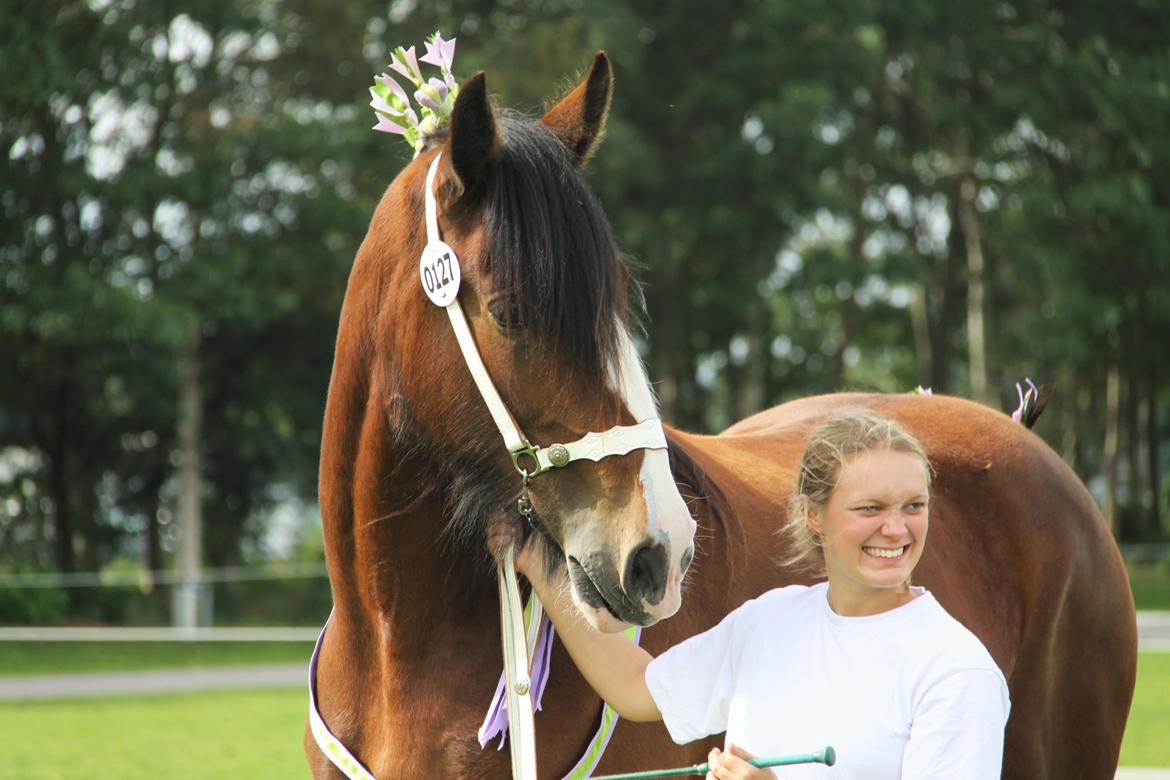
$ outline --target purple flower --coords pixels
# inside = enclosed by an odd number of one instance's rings
[[[375,81],[381,83],[390,89],[396,97],[400,100],[403,107],[409,107],[410,102],[406,92],[397,81],[387,74],[383,74],[380,76],[375,77]]]
[[[449,91],[450,91],[448,85],[439,79],[432,78],[428,80],[428,84],[434,91],[437,95],[440,103],[445,100]]]
[[[1030,403],[1034,403],[1039,397],[1039,390],[1029,377],[1025,379],[1029,388],[1026,392],[1022,390],[1020,383],[1015,384],[1019,401],[1019,406],[1011,415],[1012,420],[1017,423],[1021,423],[1024,412]]]
[[[404,132],[406,127],[412,127],[418,124],[417,116],[409,107],[409,103],[404,101],[405,109],[390,105],[378,91],[378,87],[371,87],[370,92],[372,99],[369,104],[375,111],[380,122],[373,129],[385,132],[398,133]]]
[[[420,61],[439,67],[446,73],[450,73],[455,55],[456,39],[444,40],[440,34],[436,31],[432,41],[425,42],[426,52]]]
[[[376,113],[396,115],[399,115],[401,112],[393,108],[379,95],[371,88],[372,101],[368,104],[374,109]]]
[[[426,92],[421,88],[414,93],[414,99],[419,105],[436,112],[441,111],[441,105],[437,102]]]
[[[400,47],[394,51],[390,64],[391,68],[416,85],[421,85],[425,82],[421,74],[415,52],[415,47],[411,46],[408,50]]]
[[[372,129],[377,131],[402,135],[406,135],[407,128],[393,122],[384,115],[380,114],[376,114],[378,122]]]

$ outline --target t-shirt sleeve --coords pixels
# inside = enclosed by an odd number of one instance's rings
[[[983,668],[970,668],[957,671],[931,685],[915,709],[908,742],[903,757],[902,780],[996,780],[1001,776],[1004,731],[1010,708],[1008,691],[1002,676],[996,671]]]
[[[649,663],[645,674],[647,686],[663,717],[664,722],[673,740],[680,745],[726,729],[729,705],[734,691],[736,634],[744,611],[742,607],[727,616],[716,626],[669,649]]]

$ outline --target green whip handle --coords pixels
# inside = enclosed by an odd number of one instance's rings
[[[762,758],[748,759],[748,763],[760,768],[808,763],[819,763],[829,766],[834,766],[836,759],[835,751],[830,745],[814,753],[801,754],[771,758]],[[705,775],[710,768],[707,763],[697,765],[673,769],[657,770],[600,776],[593,777],[592,780],[638,780],[645,778],[691,775]]]

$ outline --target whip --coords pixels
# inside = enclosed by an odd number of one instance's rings
[[[835,751],[830,745],[821,750],[813,753],[767,758],[746,759],[751,765],[761,768],[808,763],[819,763],[829,766],[834,766],[836,758]],[[596,776],[591,780],[638,780],[642,778],[691,775],[705,775],[709,770],[708,763],[672,769],[653,770],[631,773]]]

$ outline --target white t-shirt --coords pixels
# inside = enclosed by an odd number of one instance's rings
[[[980,641],[941,607],[932,595],[916,587],[917,598],[893,610],[869,617],[841,617],[829,608],[827,582],[810,587],[796,585],[774,590],[742,605],[715,627],[666,651],[648,666],[645,679],[673,739],[680,744],[726,730],[727,740],[762,758],[811,752],[831,744],[838,755],[835,767],[811,764],[775,768],[780,778],[981,780],[1000,777],[1004,729],[1011,704],[1003,675]]]

